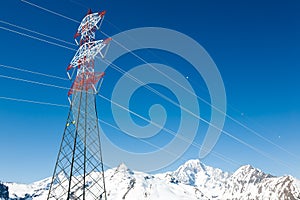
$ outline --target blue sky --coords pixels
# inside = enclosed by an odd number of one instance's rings
[[[300,63],[299,59],[300,45],[300,3],[296,1],[218,1],[171,1],[162,0],[143,1],[131,0],[124,1],[68,0],[42,1],[32,0],[31,2],[80,21],[90,7],[94,11],[107,10],[107,15],[101,29],[110,36],[129,29],[150,26],[170,28],[181,32],[191,37],[203,46],[214,60],[222,76],[225,85],[228,107],[228,114],[250,127],[271,141],[299,157],[295,158],[227,119],[223,129],[276,158],[276,161],[266,158],[223,134],[214,149],[240,164],[250,164],[274,175],[292,174],[300,179],[299,139],[300,101]],[[0,99],[0,150],[1,154],[0,181],[30,182],[51,176],[54,166],[68,110],[67,108],[56,107],[11,101]],[[0,29],[1,42],[0,49],[0,64],[13,66],[66,78],[65,70],[75,52]],[[0,20],[8,22],[71,42],[76,31],[78,24],[36,8],[17,0],[13,0],[1,3]],[[1,91],[0,96],[27,99],[68,105],[66,90],[42,86],[0,78]],[[192,68],[186,62],[164,52],[153,51],[156,56],[142,51],[136,53],[148,61],[170,64],[177,70],[188,77],[191,84],[198,95],[209,101],[207,89],[200,76],[195,74]],[[140,88],[132,98],[131,109],[146,117],[150,104],[161,103],[170,114],[166,126],[176,131],[179,113],[178,108]],[[135,152],[145,152],[154,150],[150,147],[133,140],[126,139],[126,135],[103,126],[112,141],[123,148]],[[11,70],[0,67],[0,74],[49,83],[69,87],[71,82]],[[109,67],[103,85],[103,95],[110,97],[110,93],[120,74]],[[238,166],[227,163],[209,154],[203,161],[206,164],[233,172]],[[198,157],[199,148],[191,147],[177,162],[162,170],[173,170],[186,160]],[[101,119],[114,124],[107,102],[98,99],[99,115]],[[116,62],[125,70],[129,70],[142,62],[129,55]],[[166,144],[172,138],[162,133],[148,140],[159,146]],[[201,144],[207,126],[202,123],[195,141]],[[153,85],[157,90],[176,100],[168,88]],[[209,108],[200,101],[200,108],[204,118],[209,119]],[[133,118],[139,125],[146,125],[143,121]],[[8,28],[12,27],[0,23],[0,26]],[[287,163],[290,167],[288,168],[280,163]],[[144,95],[150,96],[145,101]]]

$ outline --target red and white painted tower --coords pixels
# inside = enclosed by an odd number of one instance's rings
[[[96,57],[104,57],[107,51],[109,43],[111,39],[101,40],[95,40],[95,33],[101,26],[105,13],[105,11],[94,13],[90,10],[83,19],[74,37],[75,41],[79,48],[70,63],[67,69],[67,74],[70,80],[74,80],[72,86],[68,92],[68,96],[70,103],[69,113],[64,132],[51,184],[49,189],[48,200],[94,200],[107,199],[104,176],[104,170],[100,139],[100,135],[95,97],[100,79],[104,76],[105,73],[95,72],[94,67]],[[80,38],[78,42],[77,38]]]

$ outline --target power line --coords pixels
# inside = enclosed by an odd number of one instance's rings
[[[277,161],[279,159],[275,159],[270,156],[266,153],[253,146],[242,140],[234,136],[228,132],[223,130],[218,127],[217,127],[206,120],[200,117],[189,110],[180,105],[164,95],[159,92],[151,87],[147,85],[143,84],[143,82],[142,82],[136,78],[130,75],[129,77],[144,87],[156,94],[165,99],[171,103],[177,106],[183,110],[187,112],[198,119],[210,125],[228,136],[233,139],[243,144],[251,149],[267,158],[268,158],[274,161]],[[0,77],[17,80],[25,82],[36,83],[38,84],[47,86],[51,84],[39,83],[34,81],[30,81],[23,79],[0,75]],[[129,74],[125,72],[120,68],[114,64],[112,62],[111,65],[113,65],[116,70],[117,68],[119,72],[121,72],[126,75],[129,75]],[[288,165],[284,164],[283,165],[285,166],[289,168],[290,168]],[[283,161],[279,161],[280,164]],[[64,89],[69,89],[67,88],[61,88]],[[61,86],[56,86],[59,87]]]
[[[221,154],[216,152],[217,151],[211,151],[212,155],[232,165],[237,166],[239,166],[242,165],[233,160]],[[137,138],[137,139],[146,143],[152,146],[153,147],[164,151],[175,157],[177,157],[177,155],[167,150],[145,140],[140,138]],[[119,128],[111,124],[100,119],[99,120],[99,121],[115,129],[125,133],[128,135],[130,135],[132,134],[125,130],[122,130]],[[180,158],[178,158],[182,160],[184,159]]]
[[[98,96],[107,101],[130,113],[147,122],[167,132],[173,136],[177,137],[182,140],[188,143],[188,142],[191,142],[185,138],[181,136],[177,136],[177,134],[173,131],[162,126],[144,117],[129,109],[115,102],[100,94],[98,94]],[[206,148],[201,145],[193,141],[192,144],[195,147],[200,149],[201,148]]]
[[[174,136],[176,136],[176,133],[157,124],[132,111],[117,103],[99,94],[98,96],[127,111],[155,126],[162,129],[171,134]],[[35,84],[36,84],[49,87],[54,87],[56,88],[68,90],[69,88],[64,87],[51,84],[34,81],[30,80],[13,77],[10,76],[0,75],[0,77],[18,81],[20,81]],[[43,104],[47,104],[43,102],[41,102],[26,100],[19,99],[19,101]],[[201,148],[201,145],[193,141],[192,144],[193,146],[197,148]],[[227,162],[231,162],[231,164],[237,165],[237,162],[232,160],[233,159],[227,159]],[[177,136],[180,139],[186,142],[190,142],[187,139],[181,136]],[[1,99],[12,100],[16,100],[13,98],[4,97]],[[225,156],[222,155],[224,160],[224,158]]]
[[[67,19],[76,23],[80,23],[80,21],[72,19],[72,18],[66,16],[50,10],[45,8],[38,5],[25,0],[19,0],[34,7],[36,7],[43,10],[58,16],[63,18]]]
[[[67,44],[74,46],[78,46],[76,45],[75,44],[61,39],[51,36],[35,31],[31,30],[27,28],[22,27],[15,24],[10,23],[2,20],[0,20],[0,24],[1,23],[17,28],[18,28],[22,30],[24,30],[38,35],[49,38],[50,39],[56,40],[57,41],[62,42],[66,44]]]
[[[27,82],[28,83],[40,85],[49,87],[53,87],[61,89],[69,90],[69,88],[55,85],[54,84],[44,83],[36,81],[29,80],[20,78],[14,77],[3,75],[0,74],[0,77],[3,78],[14,80],[23,82]]]
[[[275,143],[269,139],[265,137],[256,131],[245,124],[241,122],[225,112],[224,112],[215,106],[211,104],[206,100],[197,95],[196,94],[177,82],[166,74],[162,72],[156,68],[150,63],[147,62],[142,58],[135,53],[131,51],[119,42],[114,39],[113,42],[114,42],[121,47],[142,61],[153,69],[157,71],[164,76],[173,82],[177,85],[185,90],[206,104],[210,106],[214,109],[223,114],[229,119],[236,123],[247,130],[263,140],[273,145],[283,151],[287,153],[295,158],[300,159],[300,157],[291,152],[279,145]],[[121,29],[119,28],[114,24],[113,23],[106,19],[106,21],[118,30],[121,31]],[[105,32],[101,31],[106,37],[110,37]],[[128,38],[129,38],[133,40],[135,39],[129,36],[131,35],[126,34]]]
[[[54,78],[62,80],[68,80],[70,79],[60,77],[58,76],[46,74],[38,72],[35,72],[30,70],[19,68],[6,65],[0,64],[0,67],[7,68],[7,69],[11,69],[15,70],[29,73],[37,75],[39,75],[47,77]]]
[[[1,99],[12,101],[29,103],[41,105],[45,105],[50,106],[60,107],[69,108],[69,106],[68,105],[52,103],[39,101],[23,99],[19,98],[14,98],[10,97],[0,96],[0,100]],[[174,153],[158,146],[142,138],[138,138],[138,136],[136,139],[157,149],[158,149],[162,150],[175,157],[177,157],[178,156]],[[216,157],[232,165],[238,166],[239,164],[231,159],[227,158],[223,155],[214,151],[210,152]],[[126,133],[127,135],[131,135],[132,134],[125,130],[122,130],[116,126],[110,123],[100,119],[98,119],[99,122],[109,126],[115,129],[116,130]],[[183,160],[182,158],[179,159]]]
[[[115,40],[111,40],[114,42],[118,45],[124,49],[129,53],[130,53],[140,60],[165,77],[186,91],[190,94],[194,96],[198,99],[205,103],[207,105],[211,107],[222,114],[223,114],[228,118],[239,125],[263,140],[277,147],[278,148],[294,157],[299,159],[299,157],[292,153],[287,150],[279,145],[273,142],[269,139],[260,134],[256,131],[239,121],[234,118],[210,103],[208,101],[197,95],[193,92],[182,85],[165,73],[156,68],[150,63],[149,63],[146,61],[141,57],[132,51],[131,51],[119,42],[114,39]],[[101,31],[107,38],[108,36],[108,35],[102,31]]]
[[[60,107],[64,107],[68,108],[70,106],[59,104],[51,103],[38,101],[30,100],[22,99],[18,98],[14,98],[8,97],[0,96],[0,99],[8,100],[12,101],[23,102],[37,104],[44,105],[53,106]]]
[[[74,51],[77,51],[73,48],[72,48],[59,44],[43,39],[33,36],[23,33],[22,33],[18,31],[14,30],[4,27],[0,26],[0,30],[1,29],[14,33],[24,36],[34,39],[50,44],[60,47]]]
[[[129,51],[126,47],[117,41],[113,40],[115,42],[120,46],[130,53],[131,53],[138,58],[158,72],[188,92],[196,97],[203,102],[220,112],[233,121],[247,130],[253,133],[260,138],[269,143],[273,145],[296,158],[298,158],[299,157],[284,148],[268,139],[249,127],[237,120],[232,117],[226,113],[222,111],[204,99],[192,92],[188,89],[181,85],[173,79],[166,74],[157,69],[152,65],[151,64],[146,62],[144,59],[137,55],[133,52]],[[5,30],[9,31],[34,39],[54,45],[65,48],[76,51],[74,50],[76,49],[71,48],[55,43],[48,41],[32,36],[9,29],[8,28],[0,27],[1,28]],[[39,34],[49,38],[53,38],[52,36],[48,36],[44,34]],[[32,31],[28,29],[22,28],[23,29],[34,33],[36,31]],[[11,26],[19,27],[19,26],[8,23],[7,24],[13,25]],[[58,40],[67,43],[69,43],[65,41],[60,39],[56,39]],[[104,35],[109,36],[102,31],[101,31]],[[131,76],[131,80],[133,77],[136,81],[137,80],[136,78]],[[54,77],[56,76],[48,75],[50,77]],[[67,80],[69,79],[61,78],[60,79]],[[153,93],[155,90],[150,89]],[[48,8],[44,10],[48,11]],[[25,1],[23,2],[30,3],[26,1]],[[0,20],[0,22],[5,22]],[[0,66],[5,66],[0,64]],[[125,73],[124,71],[121,73]],[[155,93],[157,94],[157,90]],[[13,69],[12,67],[9,68]],[[69,17],[65,18],[68,19],[68,18]],[[26,70],[21,70],[24,71]]]
[[[256,152],[269,159],[279,163],[291,169],[290,166],[281,161],[270,156],[268,154],[261,150],[236,137],[231,134],[228,132],[217,127],[211,123],[204,119],[198,116],[197,117],[198,119],[208,124],[227,135],[228,136],[233,139],[248,147]],[[34,81],[30,80],[13,77],[2,75],[0,75],[0,77],[14,80],[31,83],[33,84],[44,85],[42,86],[53,87],[68,90],[69,88],[59,86],[51,84]],[[198,144],[193,141],[192,144],[197,146],[196,147],[202,148],[200,147],[202,146]],[[143,118],[147,121],[152,124],[158,126],[146,118]],[[111,100],[108,100],[112,103],[118,106],[120,105],[116,103]],[[170,131],[168,132],[172,134],[172,131],[168,130]],[[136,113],[135,114],[136,116],[140,116]],[[182,109],[183,109],[180,105],[178,106]],[[123,107],[119,107],[123,109],[125,108]]]
[[[125,46],[118,42],[119,41],[114,40],[116,43],[127,51],[133,54],[133,55],[147,64],[155,70],[188,92],[193,95],[206,104],[210,106],[214,109],[223,114],[228,118],[247,130],[251,132],[256,135],[256,136],[273,145],[294,157],[299,159],[299,157],[267,138],[263,136],[256,131],[237,120],[235,119],[231,116],[219,109],[194,93],[177,82],[166,74],[157,69],[152,65],[148,63],[142,58],[133,52],[129,51]],[[2,23],[28,31],[32,33],[36,33],[36,34],[62,42],[76,46],[75,44],[56,38],[55,37],[40,33],[20,26],[1,20],[0,21]],[[12,30],[4,27],[0,27],[1,28],[8,31],[28,37],[54,45],[65,48],[76,51],[74,50],[76,49],[69,48],[65,46],[38,38],[33,36],[27,35],[27,34]],[[70,20],[71,18],[65,16],[55,12],[51,11],[50,10],[24,0],[22,1],[31,5],[44,10],[51,13],[65,18]],[[54,78],[62,79],[63,80],[68,80],[68,79],[55,76],[51,75],[46,75],[41,73],[35,72],[35,74],[38,74]],[[24,70],[3,65],[0,64],[0,66],[21,71],[34,73],[28,70]],[[109,37],[107,34],[102,31],[101,30],[102,33],[108,37]],[[110,22],[108,22],[112,25],[117,28],[117,26],[116,26]],[[79,24],[79,21],[73,20],[74,22],[78,22]]]
[[[280,149],[283,150],[291,155],[295,155],[282,147],[276,144],[268,139],[264,137],[252,129],[245,125],[240,122],[212,105],[208,102],[207,101],[205,102],[209,104],[208,105],[212,106],[213,109],[216,109],[222,112],[230,119],[236,121],[234,122],[239,122],[238,124],[245,128],[249,131],[253,133],[253,131],[255,132],[255,136],[256,135],[267,142],[270,143]],[[21,0],[21,1],[33,6],[41,9],[56,15],[72,21],[77,23],[81,23],[80,22],[64,15],[58,13],[42,7],[24,0]],[[222,132],[224,133],[233,139],[234,139],[243,144],[244,144],[253,150],[254,150],[259,153],[259,152],[263,152],[262,151],[254,147],[234,136],[225,131]],[[141,59],[142,61],[151,66],[152,65],[148,63],[143,59],[138,56],[137,58]],[[195,96],[199,99],[203,101],[203,99],[197,96]],[[118,42],[119,46],[120,46],[123,48],[125,47],[120,45],[121,43]],[[136,56],[133,52],[129,52]],[[198,116],[197,118],[204,120]],[[205,120],[204,122],[208,123],[210,123]],[[182,86],[182,87],[188,91],[187,89]],[[175,82],[174,80],[169,78],[169,79],[174,81]],[[159,70],[157,71],[161,73],[163,73],[159,71]],[[216,129],[220,129],[220,130],[222,129],[218,128]],[[195,95],[194,92],[193,95]]]
[[[182,106],[177,103],[171,99],[162,94],[148,85],[145,84],[141,81],[137,79],[128,73],[125,73],[124,70],[123,70],[116,65],[110,62],[106,59],[103,61],[108,62],[109,62],[110,65],[113,65],[113,68],[127,76],[138,83],[139,84],[143,86],[150,91],[151,91],[158,95],[162,98],[168,101],[174,105],[178,107],[203,122],[209,125],[228,136],[233,139],[246,146],[265,157],[277,162],[278,162],[289,168],[291,168],[283,162],[277,159],[272,157],[263,151],[246,142],[242,140],[230,133],[220,128],[201,117],[195,114],[189,110]]]

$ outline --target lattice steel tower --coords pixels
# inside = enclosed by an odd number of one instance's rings
[[[107,51],[109,43],[111,39],[101,40],[95,40],[95,33],[100,27],[104,17],[105,11],[97,13],[92,13],[91,9],[83,19],[74,37],[75,41],[79,48],[67,69],[68,77],[72,80],[74,74],[76,73],[73,84],[68,93],[70,103],[70,107],[68,117],[63,136],[48,195],[48,200],[94,200],[107,199],[104,176],[104,173],[99,130],[97,112],[95,100],[95,95],[102,82],[99,80],[103,77],[104,73],[98,73],[94,71],[94,60],[96,56],[104,57]],[[80,35],[80,41],[76,40]]]

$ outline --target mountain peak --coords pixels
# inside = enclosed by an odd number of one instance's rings
[[[233,175],[233,177],[241,175],[244,176],[251,176],[255,175],[256,176],[260,176],[265,178],[270,177],[272,177],[272,175],[264,173],[263,171],[250,165],[245,165],[243,166],[242,166],[237,170],[236,171]]]
[[[127,167],[125,163],[121,163],[116,169],[116,170],[114,171],[119,172],[126,174],[124,173],[133,174],[135,173],[130,169]]]
[[[262,170],[260,170],[255,168],[251,165],[247,164],[249,165],[244,165],[239,168],[236,172],[247,172],[255,170],[260,171]]]
[[[189,159],[191,160],[187,160],[183,165],[190,164],[196,164],[197,165],[201,163],[202,162],[198,159]]]
[[[181,182],[185,184],[194,185],[195,185],[196,177],[196,175],[200,172],[205,173],[205,166],[202,164],[201,163],[199,159],[192,159],[194,160],[189,160],[179,167],[176,171],[172,173],[173,178],[174,177]]]
[[[252,167],[254,166],[248,165],[243,165],[245,166],[241,166],[230,178],[234,183],[253,184],[254,185],[260,184],[260,183],[268,178],[274,177],[272,175],[265,173],[259,169]]]
[[[117,168],[118,171],[124,171],[124,172],[129,170],[125,163],[123,163],[119,164],[119,166]]]
[[[200,171],[204,171],[206,170],[206,166],[204,164],[203,165],[199,159],[193,159],[186,161],[184,164],[179,167],[176,171],[183,170],[190,170],[195,172],[196,173]]]

